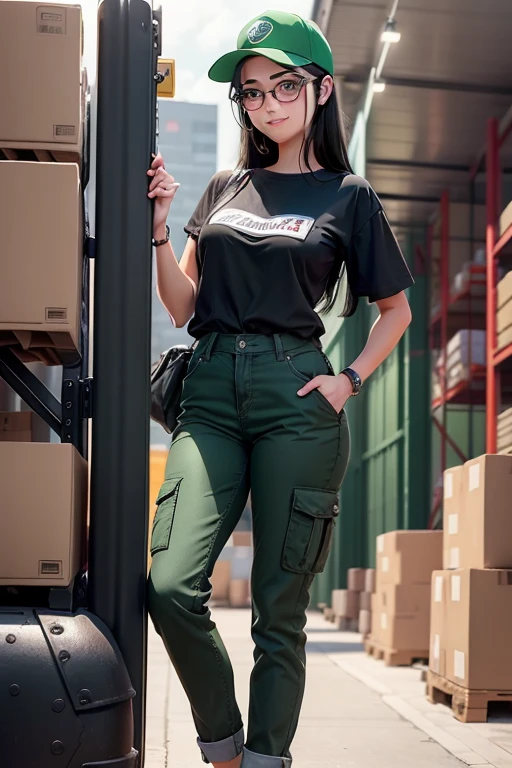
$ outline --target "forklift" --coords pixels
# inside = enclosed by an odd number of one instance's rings
[[[0,380],[49,427],[62,445],[69,444],[90,468],[89,528],[76,572],[66,585],[40,586],[0,581],[0,768],[144,768],[147,625],[146,594],[148,534],[152,223],[152,203],[147,196],[147,173],[157,141],[157,97],[174,94],[174,61],[161,59],[162,12],[146,0],[101,0],[98,6],[98,63],[95,93],[86,110],[81,178],[84,206],[82,293],[78,354],[63,357],[60,400],[9,345],[0,345]],[[47,26],[39,28],[46,34],[54,30],[60,7],[38,3]],[[3,488],[0,494],[0,520],[8,521],[12,511],[15,490]],[[9,149],[0,141],[0,161],[44,158]],[[94,200],[95,233],[88,228],[87,200]],[[89,367],[89,326],[93,318],[92,372]],[[46,561],[43,566],[47,575],[59,566]],[[94,288],[93,308],[89,306],[89,282]],[[10,266],[3,262],[0,241],[0,274]],[[92,144],[97,148],[90,162]]]

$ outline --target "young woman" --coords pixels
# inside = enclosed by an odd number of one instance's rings
[[[251,21],[239,35],[237,49],[220,58],[208,73],[214,81],[229,82],[242,127],[239,168],[248,171],[233,181],[230,170],[214,175],[185,229],[190,236],[179,265],[166,235],[165,221],[177,187],[159,155],[152,163],[148,196],[155,200],[154,225],[158,296],[178,327],[186,325],[197,341],[183,386],[180,420],[174,433],[151,540],[152,564],[149,582],[149,611],[189,698],[204,762],[231,768],[267,768],[291,766],[290,746],[297,726],[305,682],[305,614],[314,575],[324,568],[338,511],[338,493],[349,459],[349,432],[344,404],[394,348],[412,318],[404,291],[413,281],[376,195],[366,180],[351,174],[336,101],[331,49],[316,24],[291,14],[270,11]],[[214,564],[241,516],[251,490],[254,549],[252,578],[254,663],[251,681],[247,740],[235,696],[231,663],[207,607]],[[345,291],[343,315],[352,315],[360,296],[377,303],[380,315],[360,356],[336,375],[318,341],[325,329],[316,309],[331,310],[341,284]]]

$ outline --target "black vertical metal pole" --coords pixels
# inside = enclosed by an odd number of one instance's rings
[[[96,200],[96,238],[94,351],[93,362],[94,394],[91,457],[92,464],[90,537],[89,608],[111,628],[124,658],[136,695],[134,702],[135,748],[140,752],[140,767],[144,764],[147,622],[145,600],[146,589],[148,508],[151,298],[151,205],[147,196],[148,172],[155,133],[155,90],[156,55],[151,4],[143,0],[102,0],[98,10],[99,35]]]

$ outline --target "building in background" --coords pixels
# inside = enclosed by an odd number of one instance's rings
[[[196,104],[159,99],[158,145],[168,170],[181,185],[172,204],[168,219],[172,232],[172,242],[177,258],[181,258],[186,242],[187,236],[183,229],[195,208],[210,179],[217,169],[217,133],[218,127],[217,106]],[[162,351],[175,344],[188,344],[193,341],[185,328],[175,328],[157,296],[155,287],[156,273],[154,268],[153,274],[152,319],[152,361],[156,360]],[[170,436],[152,420],[150,434],[151,446],[170,444]]]

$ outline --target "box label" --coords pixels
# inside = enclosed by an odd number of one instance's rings
[[[39,6],[36,11],[36,29],[38,34],[59,35],[66,35],[66,9],[62,7],[48,6]]]
[[[384,540],[383,535],[381,535],[377,537],[377,549],[378,553],[383,553],[384,551]]]
[[[67,323],[68,315],[67,308],[47,307],[45,309],[45,318],[46,322]]]
[[[480,484],[480,466],[478,463],[471,466],[469,470],[469,492],[478,489]]]
[[[437,576],[435,580],[434,601],[439,603],[442,602],[443,576]]]
[[[456,548],[450,548],[449,567],[451,569],[458,569],[460,566],[460,550],[457,546]]]
[[[459,519],[459,514],[450,514],[448,517],[448,535],[457,535],[459,531],[459,527],[458,523]]]
[[[465,656],[464,652],[456,651],[454,653],[454,676],[460,679],[465,679]]]
[[[433,651],[433,655],[435,660],[439,660],[440,656],[440,635],[436,634],[435,636],[434,634]]]
[[[461,577],[458,575],[451,575],[451,598],[452,602],[460,602],[461,596]]]
[[[387,615],[386,613],[382,613],[381,616],[381,629],[383,630],[387,630],[388,623],[387,619]]]
[[[385,573],[389,572],[389,559],[387,556],[382,558],[382,571]]]
[[[54,125],[54,137],[72,136],[73,138],[76,134],[76,127],[73,125]]]
[[[453,497],[453,473],[446,473],[444,477],[444,498],[449,499]]]

